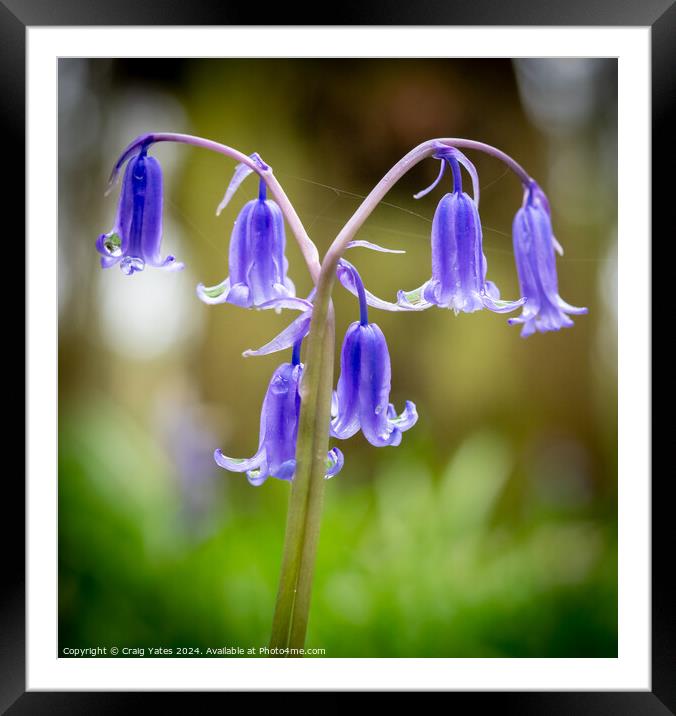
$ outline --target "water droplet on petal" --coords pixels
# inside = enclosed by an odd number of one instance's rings
[[[113,257],[118,257],[122,255],[121,246],[121,238],[117,233],[113,233],[105,237],[104,242],[104,246],[106,250]]]
[[[288,392],[288,380],[282,376],[278,375],[271,381],[270,390],[275,394],[283,394]]]
[[[136,272],[144,270],[145,266],[145,261],[139,257],[125,256],[120,263],[120,268],[125,275],[131,275]]]

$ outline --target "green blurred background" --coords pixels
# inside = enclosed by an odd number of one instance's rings
[[[374,449],[359,435],[344,443],[345,469],[327,485],[308,641],[331,657],[613,657],[617,651],[616,455],[617,445],[616,254],[617,69],[615,60],[61,60],[59,68],[59,648],[92,646],[259,647],[267,643],[279,571],[289,484],[272,479],[258,489],[212,463],[213,448],[246,458],[256,450],[260,407],[271,373],[286,356],[242,359],[241,351],[264,343],[290,321],[291,313],[247,312],[231,306],[205,306],[195,296],[196,283],[216,284],[226,276],[230,229],[240,207],[257,192],[255,179],[248,179],[222,216],[214,215],[235,166],[228,159],[195,148],[162,144],[153,149],[166,173],[164,248],[187,264],[179,275],[150,270],[130,278],[100,269],[94,239],[112,226],[118,190],[104,198],[108,173],[120,150],[138,134],[153,130],[195,133],[260,155],[273,166],[321,253],[384,172],[415,144],[436,136],[464,136],[496,145],[516,158],[541,184],[551,200],[556,236],[567,251],[558,262],[561,296],[590,310],[572,328],[523,340],[505,318],[487,311],[459,316],[437,309],[414,315],[371,312],[389,342],[393,375],[391,400],[400,411],[407,398],[417,403],[420,419],[398,448]],[[411,196],[437,176],[437,162],[427,161],[410,172],[371,217],[358,237],[408,251],[404,257],[356,250],[350,255],[372,292],[393,300],[397,289],[417,287],[430,276],[429,228],[442,188],[416,202]],[[511,221],[522,199],[519,183],[497,160],[471,153],[479,172],[487,274],[510,300],[519,296],[511,246]],[[338,344],[357,311],[355,298],[337,287]],[[288,234],[289,273],[303,296],[310,286],[298,249]]]

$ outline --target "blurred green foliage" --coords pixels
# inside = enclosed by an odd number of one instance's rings
[[[385,459],[372,482],[354,485],[335,479],[329,485],[318,563],[308,645],[324,648],[327,656],[613,656],[616,652],[616,558],[612,528],[597,524],[590,516],[563,510],[555,516],[533,492],[522,498],[522,508],[530,513],[529,520],[511,526],[499,510],[515,460],[509,444],[494,431],[481,431],[466,438],[441,474],[435,478],[413,452]],[[266,645],[281,553],[287,485],[272,480],[249,500],[250,487],[238,479],[228,486],[227,498],[212,507],[212,532],[195,537],[172,484],[162,479],[169,469],[158,446],[147,440],[115,405],[100,400],[95,411],[85,407],[63,419],[60,458],[60,561],[61,645],[191,646],[195,648]]]
[[[399,410],[406,398],[416,402],[421,418],[398,448],[375,449],[358,436],[343,444],[346,466],[327,488],[307,646],[324,648],[328,657],[611,657],[617,654],[616,459],[617,405],[614,233],[617,179],[603,152],[613,153],[613,65],[575,66],[598,78],[610,96],[574,126],[550,134],[525,111],[511,62],[504,60],[226,60],[156,61],[60,60],[59,646],[261,647],[267,644],[281,558],[288,485],[272,479],[256,490],[241,477],[214,468],[213,448],[244,458],[255,450],[260,404],[272,370],[285,356],[242,361],[241,350],[264,344],[290,317],[200,304],[194,296],[195,282],[216,283],[227,274],[227,243],[232,220],[256,187],[247,182],[221,218],[213,214],[234,168],[220,157],[182,147],[156,147],[166,173],[165,247],[188,265],[183,275],[145,273],[130,280],[98,268],[93,239],[109,227],[115,199],[101,196],[115,155],[133,136],[151,130],[191,131],[260,154],[271,163],[322,253],[371,185],[414,144],[434,136],[468,136],[495,144],[514,155],[542,184],[550,197],[557,236],[567,252],[558,263],[562,297],[591,311],[571,329],[522,341],[502,316],[429,311],[421,315],[372,314],[388,338],[393,370],[392,401]],[[352,257],[371,291],[391,300],[398,288],[413,288],[429,277],[429,230],[437,194],[417,203],[410,196],[435,178],[436,163],[425,163],[408,175],[370,219],[358,237],[407,251],[405,258],[355,250]],[[519,186],[493,161],[474,155],[481,178],[484,239],[489,274],[508,299],[519,291],[511,253],[511,220],[521,200]],[[357,309],[352,296],[336,290],[337,344]],[[289,236],[290,274],[302,295],[310,289],[297,248]]]

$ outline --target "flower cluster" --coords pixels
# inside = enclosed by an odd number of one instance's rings
[[[438,142],[433,157],[442,163],[435,183],[415,196],[421,199],[439,184],[448,168],[452,178],[452,191],[441,198],[434,214],[431,233],[431,276],[419,289],[398,291],[396,303],[380,299],[366,289],[355,266],[342,257],[337,263],[336,274],[340,284],[359,299],[359,320],[349,325],[342,344],[339,379],[332,399],[329,432],[332,437],[344,441],[360,431],[368,442],[377,447],[400,445],[403,433],[415,425],[419,417],[414,403],[408,401],[399,415],[390,401],[391,365],[386,339],[380,328],[369,320],[368,307],[391,311],[420,311],[435,306],[469,314],[484,309],[500,314],[522,308],[521,315],[507,322],[522,325],[522,337],[573,325],[569,315],[586,313],[587,309],[571,306],[559,297],[555,253],[563,253],[552,231],[550,205],[542,189],[532,180],[524,181],[525,195],[513,223],[513,244],[521,296],[515,300],[502,300],[497,285],[488,279],[479,212],[479,186],[477,170],[467,157],[455,148]],[[292,481],[296,470],[296,450],[304,366],[300,359],[303,340],[310,330],[314,305],[314,289],[307,298],[296,297],[294,284],[287,276],[284,217],[278,203],[268,198],[264,172],[270,168],[254,153],[250,162],[238,165],[217,214],[230,200],[244,179],[257,168],[260,175],[258,197],[247,202],[235,221],[229,244],[229,276],[214,286],[197,285],[197,296],[207,304],[229,303],[246,309],[295,309],[301,314],[266,345],[243,355],[264,355],[292,348],[291,361],[280,364],[273,374],[263,401],[258,449],[251,459],[233,459],[216,450],[214,456],[218,465],[232,472],[245,472],[251,485],[260,485],[269,477]],[[149,266],[173,269],[183,268],[171,255],[160,259],[162,227],[162,173],[158,161],[147,153],[151,138],[121,156],[114,173],[127,161],[113,230],[100,236],[96,243],[104,269],[119,263],[124,274],[131,275]],[[326,453],[325,477],[337,474],[343,466],[343,453],[335,446]],[[391,251],[359,239],[345,248],[362,247],[378,251]],[[473,195],[463,191],[462,168],[470,175]]]
[[[456,314],[460,312],[471,313],[484,308],[497,313],[507,313],[523,307],[521,315],[507,320],[510,325],[523,324],[521,335],[527,337],[536,331],[547,332],[574,325],[568,314],[586,314],[588,309],[571,306],[559,297],[555,252],[562,254],[563,250],[553,234],[549,200],[535,181],[530,180],[525,188],[523,204],[514,218],[513,241],[521,297],[512,301],[501,300],[499,288],[487,278],[487,262],[483,251],[479,204],[478,174],[473,164],[458,149],[440,144],[433,156],[442,162],[439,175],[431,186],[415,195],[415,199],[423,197],[438,185],[448,166],[452,175],[453,191],[444,195],[437,206],[432,223],[431,240],[432,277],[421,286],[410,291],[398,290],[396,303],[385,301],[366,291],[368,305],[391,311],[403,310],[420,311],[434,306],[452,309]],[[461,165],[472,178],[473,197],[462,191]],[[356,294],[352,279],[339,269],[339,279],[347,289]]]

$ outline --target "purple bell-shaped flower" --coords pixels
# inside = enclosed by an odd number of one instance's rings
[[[514,301],[500,300],[499,290],[493,282],[486,280],[487,264],[482,245],[482,230],[476,201],[462,190],[460,162],[470,167],[474,178],[475,171],[469,161],[455,149],[448,147],[439,150],[435,156],[443,162],[439,176],[429,189],[419,193],[416,197],[422,197],[440,181],[447,163],[453,173],[454,190],[442,198],[434,214],[431,238],[432,266],[432,277],[418,289],[398,292],[398,305],[413,310],[421,310],[433,305],[453,309],[455,313],[464,312],[470,313],[485,308],[498,313],[509,312],[524,304],[525,299]]]
[[[559,296],[555,254],[555,250],[562,251],[553,234],[548,199],[536,183],[532,182],[525,192],[523,204],[516,215],[513,224],[513,245],[521,292],[527,299],[521,315],[508,320],[510,325],[522,324],[521,337],[527,337],[537,331],[544,332],[558,330],[563,327],[569,327],[574,324],[567,314],[579,315],[587,313],[588,308],[581,308],[569,305]]]
[[[258,198],[246,203],[235,222],[231,237],[229,251],[229,276],[217,286],[208,287],[200,283],[197,287],[197,296],[207,304],[229,303],[243,307],[260,307],[271,302],[295,296],[294,284],[287,276],[288,262],[285,256],[285,240],[284,219],[280,208],[272,199],[266,199],[266,184],[261,178]]]
[[[389,400],[391,385],[391,366],[388,348],[384,335],[378,326],[368,321],[366,297],[362,281],[354,267],[343,259],[341,265],[351,271],[354,283],[357,287],[360,304],[360,320],[351,324],[346,333],[341,352],[341,372],[336,390],[333,395],[330,434],[340,439],[347,439],[360,430],[371,444],[378,447],[400,445],[402,433],[412,427],[418,420],[415,404],[407,400],[403,413],[398,415]]]

